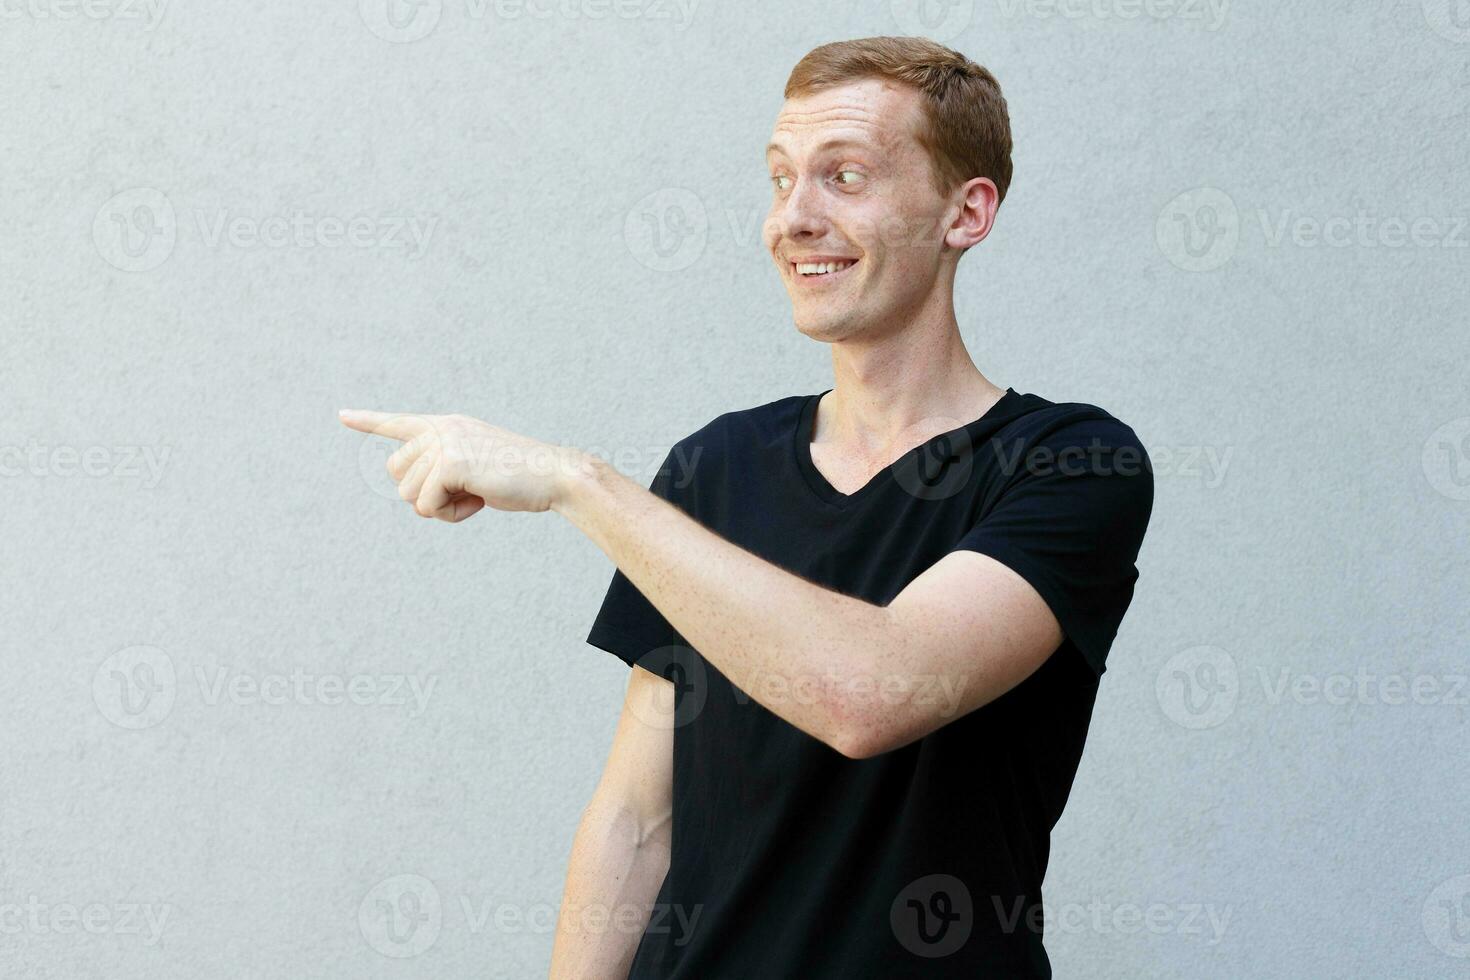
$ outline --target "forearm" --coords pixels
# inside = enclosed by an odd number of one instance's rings
[[[624,980],[669,866],[670,842],[668,821],[641,832],[636,817],[628,811],[595,798],[583,815],[574,839],[550,965],[550,980]]]
[[[878,664],[890,661],[894,632],[887,609],[810,582],[752,554],[712,532],[677,508],[595,458],[569,478],[553,507],[591,538],[665,618],[714,666],[766,708],[808,734],[842,751],[864,721],[851,716],[843,692],[854,676],[875,676]]]

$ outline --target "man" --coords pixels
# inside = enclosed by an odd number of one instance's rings
[[[587,640],[634,667],[606,769],[576,834],[551,969],[554,978],[1050,977],[1039,906],[1050,841],[1080,757],[1106,655],[1134,589],[1137,556],[1153,502],[1148,457],[1131,429],[1095,406],[1051,401],[991,384],[967,355],[951,300],[958,260],[989,233],[1012,176],[1006,104],[991,73],[952,50],[919,38],[876,38],[819,46],[794,68],[766,155],[774,194],[764,239],[790,296],[797,329],[832,348],[833,388],[724,414],[676,444],[648,492],[595,457],[461,417],[343,413],[349,426],[406,440],[387,465],[419,514],[457,522],[482,508],[559,512],[589,536],[618,566]]]

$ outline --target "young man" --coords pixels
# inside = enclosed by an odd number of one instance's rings
[[[343,413],[349,426],[405,439],[388,468],[419,514],[458,522],[481,508],[559,512],[587,534],[618,566],[587,640],[634,667],[607,767],[575,838],[551,970],[553,977],[741,980],[745,978],[1050,977],[1039,906],[1051,831],[1069,795],[1109,647],[1134,591],[1137,555],[1153,503],[1148,457],[1132,430],[1099,408],[998,388],[975,367],[962,342],[951,301],[957,262],[988,235],[1012,175],[1007,107],[992,74],[954,51],[918,38],[875,38],[820,46],[794,68],[767,152],[773,199],[764,239],[791,298],[797,330],[831,346],[834,386],[720,416],[676,444],[648,492],[595,457],[461,417]]]

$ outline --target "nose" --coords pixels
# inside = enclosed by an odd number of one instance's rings
[[[819,183],[804,179],[798,179],[778,211],[781,234],[790,239],[797,240],[820,239],[828,232],[828,221]]]

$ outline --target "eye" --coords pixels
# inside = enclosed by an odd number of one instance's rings
[[[771,178],[774,185],[777,190],[785,190],[789,189],[791,178],[786,175],[776,175]]]
[[[834,178],[840,183],[849,184],[855,183],[862,179],[862,174],[858,172],[850,170],[838,171]]]

